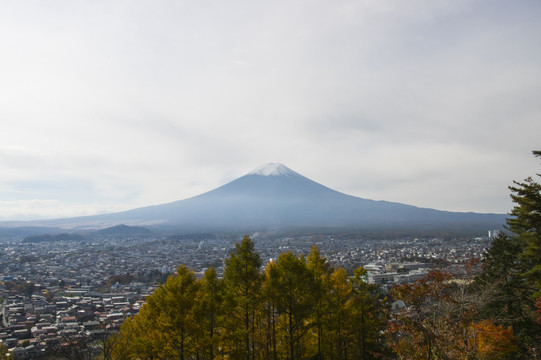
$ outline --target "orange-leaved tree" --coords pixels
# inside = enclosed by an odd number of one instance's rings
[[[481,319],[480,310],[485,300],[483,294],[468,291],[469,279],[455,279],[449,274],[438,272],[431,272],[427,277],[414,283],[395,287],[392,292],[395,297],[404,301],[406,307],[394,315],[389,327],[390,343],[396,354],[402,359],[417,359],[421,360],[442,359],[507,359],[518,350],[516,338],[513,334],[512,328],[494,323],[491,319]]]

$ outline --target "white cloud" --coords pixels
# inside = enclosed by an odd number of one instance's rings
[[[4,201],[0,201],[0,218],[2,221],[21,220],[37,220],[62,218],[92,215],[116,212],[129,209],[115,204],[93,203],[75,204],[69,205],[57,200],[52,200],[34,199],[32,200]]]
[[[127,2],[8,2],[0,15],[1,77],[0,196],[18,203],[1,203],[0,217],[16,218],[26,207],[38,214],[80,213],[78,206],[100,209],[133,207],[177,200],[202,193],[242,175],[262,163],[278,161],[326,185],[354,195],[451,210],[507,212],[510,206],[506,185],[539,171],[529,152],[538,146],[541,85],[539,3],[532,0],[510,6],[508,2],[475,0],[447,1],[280,1],[269,3],[243,1],[194,3],[138,0]]]

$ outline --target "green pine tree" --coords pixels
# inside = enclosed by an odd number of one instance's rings
[[[200,282],[201,285],[198,304],[200,305],[197,310],[201,334],[199,345],[200,349],[199,353],[203,359],[213,360],[219,355],[217,351],[220,343],[220,334],[223,311],[223,289],[222,282],[218,277],[215,269],[211,266],[205,273],[203,278]]]
[[[230,258],[225,260],[224,278],[225,292],[225,307],[224,311],[228,314],[228,320],[226,324],[226,337],[229,352],[231,357],[237,359],[245,358],[247,360],[255,358],[255,340],[256,336],[255,325],[255,314],[259,304],[258,303],[262,281],[262,277],[260,273],[260,267],[262,263],[259,255],[254,248],[254,244],[249,236],[245,236],[240,244],[236,243],[236,252],[231,254]]]
[[[278,311],[282,316],[283,320],[281,324],[285,334],[288,351],[283,353],[288,353],[288,359],[293,360],[306,358],[309,350],[306,345],[305,338],[309,329],[309,324],[308,320],[311,314],[314,303],[313,288],[314,290],[313,277],[306,265],[304,257],[299,257],[290,252],[280,254],[276,262],[276,267],[274,283],[276,287],[275,292],[277,300]]]
[[[313,285],[314,307],[311,318],[311,321],[315,328],[317,336],[317,354],[315,358],[321,360],[323,359],[324,325],[325,303],[326,299],[325,297],[328,292],[328,281],[330,273],[330,267],[326,259],[320,255],[320,251],[318,247],[314,245],[307,257],[307,267],[313,277]]]
[[[528,177],[522,182],[515,181],[515,186],[508,187],[512,192],[511,197],[515,205],[510,214],[512,217],[507,222],[510,230],[516,234],[523,247],[523,250],[519,258],[523,269],[525,278],[534,289],[533,297],[541,297],[541,184]],[[541,151],[533,151],[534,156],[541,157]]]

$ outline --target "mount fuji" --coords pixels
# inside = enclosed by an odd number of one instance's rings
[[[121,224],[145,226],[157,229],[180,232],[237,231],[241,232],[275,230],[297,230],[340,229],[344,230],[381,229],[435,230],[444,231],[456,230],[485,232],[490,229],[500,229],[505,222],[506,215],[500,214],[464,213],[441,211],[385,201],[375,201],[352,196],[333,190],[309,179],[279,163],[271,163],[259,167],[239,178],[216,189],[188,199],[116,213],[65,219],[42,221],[35,225],[68,228],[103,228]]]

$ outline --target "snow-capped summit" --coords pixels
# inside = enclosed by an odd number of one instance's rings
[[[247,175],[273,176],[295,176],[299,174],[284,165],[280,163],[269,163],[260,166],[248,173]]]

